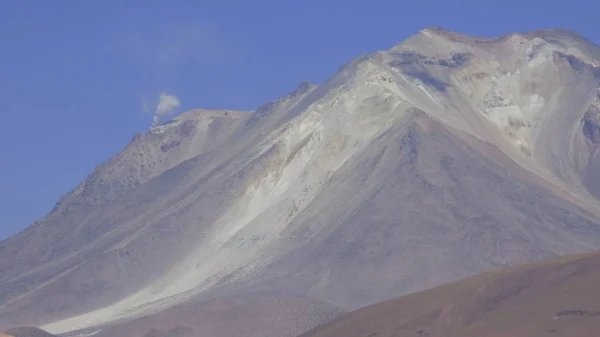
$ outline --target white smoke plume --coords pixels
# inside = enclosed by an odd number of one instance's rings
[[[160,122],[163,117],[173,114],[180,106],[179,100],[176,96],[167,94],[165,91],[159,94],[159,99],[153,119],[152,127],[156,126]]]

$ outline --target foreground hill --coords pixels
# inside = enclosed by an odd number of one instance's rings
[[[296,326],[294,316],[308,308],[329,316],[494,269],[562,255],[600,249],[599,164],[596,151],[600,141],[600,51],[574,32],[552,30],[513,34],[495,39],[481,39],[430,27],[388,50],[365,55],[341,67],[337,73],[320,86],[303,83],[295,91],[252,112],[193,110],[135,137],[124,150],[102,165],[56,205],[54,211],[18,235],[0,243],[0,326],[35,325],[56,334],[85,329],[108,331],[135,322],[154,332],[170,317],[186,317],[178,308],[204,308],[218,302],[212,320],[176,323],[193,329],[215,331],[226,325],[231,337],[264,326],[261,318],[279,314],[286,335],[298,334],[322,322],[318,317],[304,316]],[[258,308],[256,315],[235,321],[235,308],[226,304],[231,293],[249,301],[238,305]],[[261,294],[273,300],[263,304],[251,294]]]
[[[363,336],[392,337],[416,336],[439,337],[534,337],[551,336],[590,337],[597,336],[600,329],[600,292],[597,287],[600,282],[600,253],[570,256],[483,274],[432,289],[374,305],[353,312],[303,335],[301,337],[332,337],[336,336],[355,337]]]

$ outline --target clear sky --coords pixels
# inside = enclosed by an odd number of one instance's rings
[[[340,65],[363,53],[389,48],[423,28],[434,25],[469,34],[491,37],[518,31],[545,28],[568,28],[579,32],[596,44],[600,44],[600,2],[596,0],[506,0],[502,1],[396,0],[274,0],[130,1],[4,0],[0,7],[0,145],[0,239],[16,233],[51,210],[58,199],[77,185],[99,164],[123,148],[135,133],[148,129],[153,115],[143,112],[143,102],[152,110],[161,91],[179,97],[181,106],[178,112],[191,108],[226,108],[250,110],[293,89],[303,79],[319,83],[334,73]]]

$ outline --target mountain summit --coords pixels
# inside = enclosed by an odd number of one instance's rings
[[[129,336],[142,336],[159,323],[184,331],[222,331],[223,336],[243,331],[249,336],[294,336],[346,311],[500,267],[566,254],[600,249],[600,179],[596,150],[600,142],[600,50],[577,35],[563,30],[534,31],[490,39],[467,36],[437,28],[427,28],[389,50],[372,53],[347,63],[326,82],[318,86],[305,83],[291,93],[252,112],[194,110],[134,138],[124,150],[104,164],[57,204],[55,210],[22,233],[0,243],[0,325],[38,325],[55,334],[82,329],[126,329]],[[182,321],[186,311],[202,312],[213,319],[195,323]],[[272,317],[282,324],[264,330],[263,317]]]

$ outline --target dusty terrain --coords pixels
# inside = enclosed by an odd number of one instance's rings
[[[5,332],[7,334],[5,335],[0,335],[0,337],[10,336],[11,337],[57,337],[47,332],[36,328],[30,327],[17,327],[19,328],[14,328],[9,330]]]
[[[94,336],[99,337],[126,336],[131,337],[153,336],[158,337],[234,336],[239,335],[250,337],[297,337],[297,331],[305,331],[317,325],[328,322],[340,315],[341,311],[333,306],[297,296],[286,294],[237,294],[233,293],[216,299],[183,304],[148,317],[142,318],[108,328]]]
[[[0,328],[26,325],[37,326],[56,334],[85,329],[106,331],[137,322],[150,330],[159,328],[164,317],[183,316],[180,305],[200,310],[236,292],[256,304],[256,312],[237,322],[234,307],[223,306],[220,318],[187,326],[192,329],[220,329],[226,325],[232,337],[252,327],[258,329],[262,318],[281,313],[281,335],[296,335],[322,322],[308,314],[297,326],[291,317],[309,307],[329,312],[333,315],[498,268],[569,254],[600,250],[600,221],[596,149],[600,141],[600,51],[572,31],[552,30],[514,34],[495,39],[480,39],[431,27],[386,51],[365,55],[344,65],[326,82],[318,86],[303,82],[294,92],[250,112],[193,110],[135,137],[124,150],[95,170],[85,181],[58,202],[54,210],[21,233],[0,243]],[[263,294],[267,304],[250,294]]]
[[[303,335],[301,337],[366,336],[391,337],[412,336],[445,337],[473,337],[478,336],[501,337],[527,337],[550,336],[588,337],[597,336],[600,329],[600,292],[596,289],[600,278],[600,252],[586,255],[569,256],[518,267],[491,272],[432,289],[364,308],[344,316]]]

